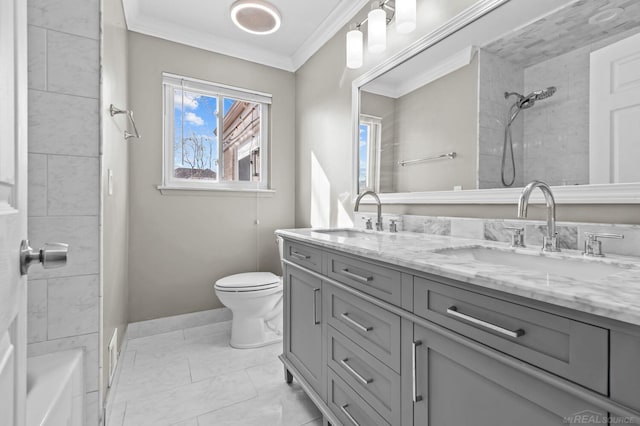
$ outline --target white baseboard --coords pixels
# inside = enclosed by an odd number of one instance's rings
[[[211,310],[191,313],[168,317],[132,323],[127,326],[127,339],[134,339],[173,331],[188,328],[211,324],[214,323],[228,321],[232,319],[232,312],[227,308],[220,308]]]

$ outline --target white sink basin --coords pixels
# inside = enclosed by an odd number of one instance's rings
[[[326,230],[315,230],[311,232],[342,238],[357,238],[362,240],[375,241],[392,241],[398,238],[411,238],[405,234],[399,234],[386,232],[354,229],[328,229]]]
[[[327,230],[314,230],[313,232],[330,235],[335,237],[352,238],[361,238],[367,236],[373,236],[377,235],[372,232],[368,233],[363,231],[352,229],[331,229]]]
[[[436,253],[487,263],[515,268],[521,270],[571,278],[584,281],[592,281],[601,279],[628,269],[625,264],[607,263],[598,260],[585,258],[551,257],[537,253],[528,254],[520,252],[508,251],[480,246],[457,248],[440,250]]]

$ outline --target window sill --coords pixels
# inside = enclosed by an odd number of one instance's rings
[[[175,186],[167,185],[158,185],[157,188],[161,193],[163,195],[224,195],[244,197],[271,197],[275,195],[276,191],[272,189],[242,188],[223,188],[201,187]]]

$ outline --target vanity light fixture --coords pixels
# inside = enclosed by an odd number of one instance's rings
[[[349,69],[359,69],[363,64],[363,35],[358,25],[352,24],[350,30],[347,34],[346,57],[346,64]]]
[[[384,5],[380,5],[377,1],[372,3],[371,10],[368,14],[368,50],[372,53],[381,53],[386,49],[387,37],[386,31],[387,19],[387,14],[384,9]]]
[[[235,25],[239,28],[249,33],[259,35],[265,35],[274,33],[281,27],[281,17],[279,11],[269,2],[262,0],[237,0],[232,5],[230,10],[231,18]]]
[[[386,49],[387,39],[386,26],[396,17],[396,32],[403,34],[412,32],[416,27],[416,0],[375,0],[371,5],[371,9],[367,17],[362,22],[351,25],[346,38],[346,50],[347,68],[352,69],[359,69],[363,64],[363,36],[361,28],[367,22],[367,41],[368,51],[372,53],[381,53]]]
[[[395,4],[396,6],[395,14],[396,24],[396,32],[402,34],[411,33],[416,27],[416,0],[396,0]]]

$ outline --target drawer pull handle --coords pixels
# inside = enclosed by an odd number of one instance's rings
[[[291,251],[291,256],[297,259],[302,260],[309,260],[311,256],[303,254],[296,251]]]
[[[422,341],[413,341],[412,344],[412,395],[413,403],[421,402],[423,398],[421,395],[418,395],[417,372],[417,350],[418,346],[422,345]]]
[[[352,424],[356,426],[360,426],[360,425],[347,410],[347,409],[349,406],[349,404],[345,404],[340,407],[345,416],[347,417]]]
[[[313,317],[314,325],[318,325],[322,322],[317,319],[317,305],[318,301],[317,296],[320,290],[320,288],[314,288],[313,291]]]
[[[341,317],[349,323],[358,329],[363,332],[368,332],[374,329],[372,326],[364,326],[351,318],[350,318],[348,313],[343,313],[342,312]]]
[[[363,276],[350,272],[348,269],[344,268],[339,271],[339,273],[349,278],[365,283],[367,283],[373,280],[373,276]]]
[[[351,374],[364,385],[367,385],[373,382],[373,379],[368,379],[364,377],[352,368],[348,363],[349,360],[350,359],[346,358],[340,361],[340,362],[347,371]]]
[[[452,306],[445,311],[450,315],[454,316],[480,326],[484,327],[502,334],[512,338],[517,338],[522,336],[526,333],[524,330],[520,329],[513,331],[485,321],[479,319],[459,312],[456,306]]]

